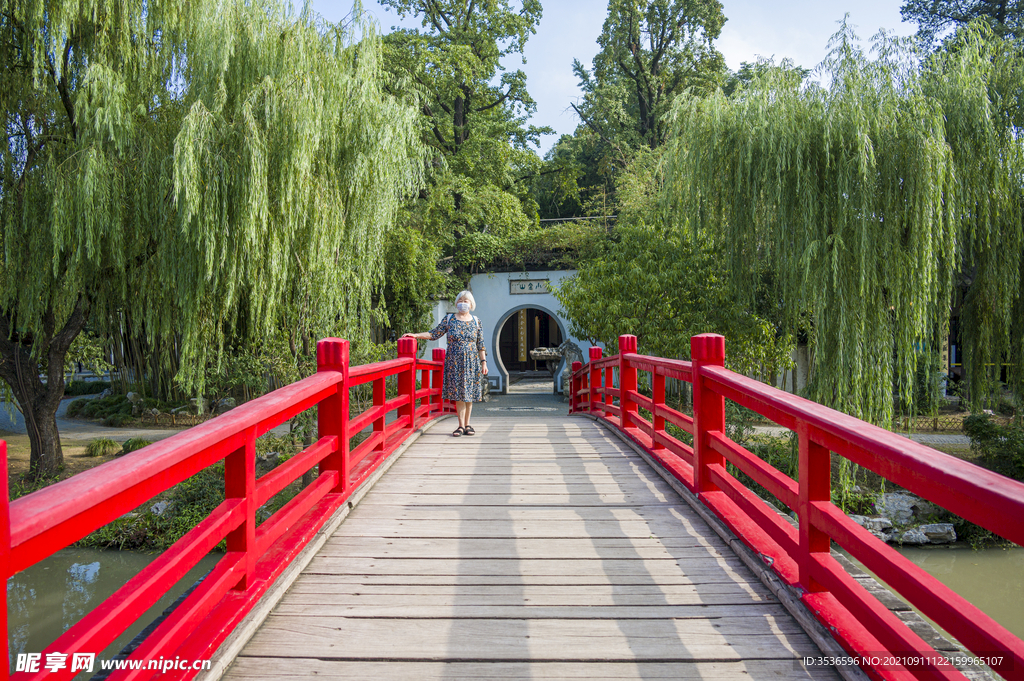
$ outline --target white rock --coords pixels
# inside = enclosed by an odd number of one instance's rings
[[[931,544],[941,544],[955,542],[957,538],[953,524],[947,523],[933,523],[919,526],[917,529],[924,533]]]
[[[170,503],[166,501],[162,501],[153,505],[150,509],[152,513],[158,516],[162,515],[167,510],[170,505]]]
[[[882,516],[877,517],[866,518],[865,527],[871,531],[876,532],[887,532],[891,531],[893,524],[889,518]]]
[[[142,401],[142,397],[139,393],[133,392],[129,392],[126,396],[127,400],[133,404],[133,405],[138,403]]]
[[[916,545],[925,544],[929,543],[929,537],[919,528],[913,528],[904,532],[900,538],[901,543],[905,544]]]
[[[884,542],[888,542],[891,541],[893,535],[889,532],[885,532],[877,530],[869,530],[872,535]]]
[[[914,517],[914,504],[920,500],[916,497],[911,495],[899,493],[888,493],[880,496],[876,502],[875,507],[878,513],[888,518],[894,523],[898,525],[905,525],[911,522]]]
[[[850,514],[849,518],[862,527],[866,527],[868,519],[868,517],[862,515]]]

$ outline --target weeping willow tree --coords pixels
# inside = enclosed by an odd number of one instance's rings
[[[1008,380],[1019,401],[1024,397],[1024,151],[1021,135],[1024,130],[1024,57],[1020,43],[1000,38],[981,20],[948,41],[945,49],[932,56],[925,66],[924,94],[940,103],[945,121],[946,142],[953,156],[956,171],[953,186],[944,198],[952,207],[958,230],[957,275],[954,304],[960,304],[960,338],[969,397],[975,409],[998,389],[1002,365],[1009,364]]]
[[[725,245],[735,289],[741,296],[753,290],[754,263],[765,263],[774,274],[775,295],[790,331],[809,333],[814,357],[810,389],[811,397],[859,417],[886,423],[892,417],[894,380],[908,395],[914,373],[915,343],[934,338],[947,323],[958,247],[955,210],[945,200],[955,188],[954,156],[945,141],[942,108],[924,93],[921,75],[897,45],[880,35],[877,60],[869,60],[857,47],[853,33],[845,25],[833,39],[823,70],[830,87],[803,86],[791,72],[769,69],[736,97],[682,98],[675,111],[673,145],[669,171],[671,195],[694,225],[718,236]]]
[[[911,400],[915,366],[919,356],[934,352],[947,332],[952,302],[960,295],[966,376],[975,405],[983,396],[991,374],[985,365],[1013,358],[1012,376],[1019,390],[1024,372],[1024,295],[1021,278],[1024,254],[1020,128],[1021,61],[1018,49],[976,24],[922,64],[904,44],[880,34],[875,40],[876,59],[869,59],[857,46],[856,37],[844,23],[820,71],[829,87],[803,86],[790,72],[768,69],[737,97],[683,98],[676,105],[668,198],[692,224],[718,236],[729,255],[729,267],[738,296],[750,295],[755,263],[769,268],[777,285],[774,294],[790,331],[807,333],[813,351],[810,397],[863,418],[887,424],[893,415],[893,386],[905,400]]]
[[[180,348],[179,384],[194,392],[201,392],[207,368],[228,340],[270,336],[281,323],[300,323],[313,332],[357,333],[366,326],[373,291],[382,283],[382,238],[404,196],[420,186],[423,158],[413,106],[383,93],[378,37],[365,25],[324,26],[310,11],[293,14],[289,3],[139,0],[0,0],[0,102],[7,139],[0,155],[0,371],[26,417],[35,474],[51,474],[63,461],[54,415],[63,391],[63,359],[72,341],[87,324],[102,334],[127,316],[151,343]]]

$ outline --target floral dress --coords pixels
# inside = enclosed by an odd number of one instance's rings
[[[442,395],[443,399],[470,402],[482,402],[482,389],[481,385],[482,371],[479,353],[485,350],[481,326],[475,315],[471,320],[461,321],[452,314],[445,317],[430,333],[431,340],[436,340],[447,333],[447,348],[444,365]]]

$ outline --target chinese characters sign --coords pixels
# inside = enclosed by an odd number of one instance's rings
[[[510,280],[510,294],[514,295],[519,294],[538,294],[549,293],[548,285],[549,279],[539,279],[537,280]]]

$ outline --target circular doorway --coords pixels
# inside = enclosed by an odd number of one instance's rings
[[[496,363],[502,378],[505,393],[552,393],[559,391],[558,381],[562,366],[562,359],[550,357],[543,349],[556,349],[566,338],[566,333],[561,321],[551,311],[539,306],[524,305],[508,311],[497,324],[494,341]]]

